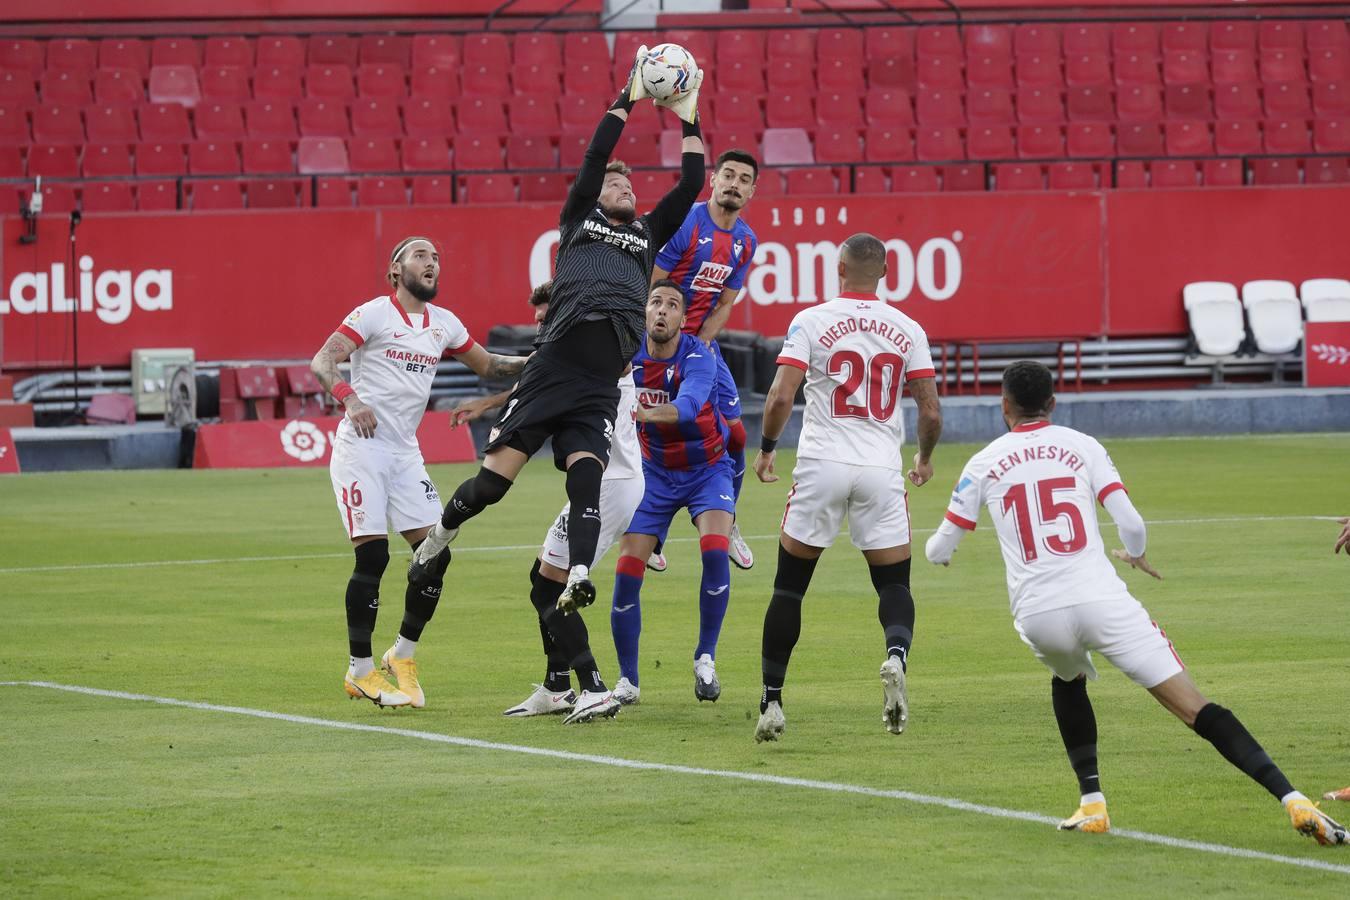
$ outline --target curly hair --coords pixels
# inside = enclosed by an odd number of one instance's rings
[[[1005,395],[1009,397],[1021,412],[1027,415],[1039,415],[1047,413],[1054,394],[1054,378],[1050,370],[1042,364],[1031,360],[1019,360],[1009,365],[1004,371],[1002,378],[1002,388]]]

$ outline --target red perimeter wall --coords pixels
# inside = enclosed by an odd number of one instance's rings
[[[761,240],[756,262],[729,327],[783,335],[797,309],[833,295],[838,243],[854,232],[869,231],[889,243],[891,269],[883,294],[924,325],[934,340],[1185,334],[1180,288],[1191,280],[1350,278],[1350,244],[1339,222],[1350,205],[1350,187],[1246,188],[1241,189],[780,198],[751,202],[746,215]],[[71,316],[79,315],[80,364],[126,365],[133,347],[193,346],[199,360],[308,358],[352,307],[386,290],[382,278],[390,248],[406,234],[429,234],[441,244],[444,263],[440,303],[452,309],[481,341],[493,324],[531,322],[527,292],[551,273],[557,206],[519,203],[511,206],[104,215],[87,214],[77,233],[79,260],[73,283],[66,269],[68,218],[44,215],[36,244],[19,245],[22,221],[5,217],[0,267],[0,309],[5,367],[27,368],[69,365]],[[69,282],[81,312],[71,313]]]

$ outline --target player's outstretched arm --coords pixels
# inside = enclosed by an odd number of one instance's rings
[[[1343,526],[1334,548],[1333,553],[1339,553],[1343,547],[1346,549],[1347,557],[1350,558],[1350,517],[1337,519],[1337,522]]]
[[[628,78],[611,107],[602,118],[584,155],[581,167],[564,203],[559,221],[564,223],[584,217],[595,208],[604,182],[605,168],[620,138],[627,118],[636,100],[646,95],[639,91],[635,93],[634,84],[641,85],[636,60]],[[641,47],[636,58],[640,59],[646,54],[646,47]]]
[[[933,478],[931,456],[940,438],[942,427],[942,415],[934,377],[924,377],[908,381],[908,388],[918,410],[918,449],[915,456],[913,468],[906,475],[915,486],[921,486]]]
[[[458,427],[477,420],[491,411],[503,406],[512,391],[508,390],[483,397],[470,398],[460,401],[453,409],[451,415],[451,427]]]
[[[694,422],[709,399],[716,384],[717,369],[710,352],[705,349],[700,352],[687,354],[682,361],[683,372],[680,388],[672,402],[648,408],[639,405],[635,412],[637,422],[657,424],[676,424]]]
[[[680,181],[658,203],[648,217],[653,239],[658,247],[665,245],[679,230],[703,186],[705,173],[705,152],[699,124],[696,117],[694,121],[687,121],[682,124],[683,133]]]
[[[724,288],[719,297],[717,304],[706,317],[697,335],[705,344],[711,343],[721,332],[729,319],[734,306],[735,298],[740,291],[735,288]]]
[[[358,345],[341,332],[334,332],[312,359],[310,369],[323,388],[344,406],[346,414],[360,437],[368,438],[373,436],[378,423],[374,411],[363,402],[352,388],[341,377],[337,364],[348,360]]]
[[[475,342],[466,352],[454,355],[456,359],[463,363],[482,378],[493,379],[514,378],[520,374],[529,358],[522,356],[509,356],[491,353]]]
[[[931,563],[937,565],[948,566],[956,550],[967,531],[948,520],[944,520],[934,534],[930,536],[925,545],[925,557]]]
[[[1104,498],[1103,505],[1115,523],[1124,549],[1111,550],[1111,556],[1117,560],[1146,573],[1160,581],[1162,577],[1145,558],[1147,532],[1144,521],[1133,504],[1125,490],[1118,489],[1113,491]]]
[[[780,364],[765,401],[761,432],[761,446],[752,466],[758,479],[764,483],[772,483],[780,480],[774,471],[777,443],[791,416],[795,396],[805,377],[805,371],[793,364]]]

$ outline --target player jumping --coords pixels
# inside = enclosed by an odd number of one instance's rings
[[[1146,529],[1104,447],[1090,436],[1050,422],[1055,403],[1052,372],[1038,362],[1022,361],[1011,364],[1003,374],[1002,413],[1010,432],[978,452],[964,468],[941,526],[925,545],[928,561],[947,566],[962,537],[976,527],[982,506],[989,508],[1004,559],[1015,628],[1025,643],[1052,672],[1051,693],[1055,717],[1081,792],[1080,806],[1059,828],[1105,834],[1111,827],[1098,774],[1096,721],[1086,681],[1098,677],[1090,655],[1095,649],[1285,806],[1294,829],[1324,844],[1346,844],[1347,830],[1322,812],[1291,783],[1231,711],[1206,699],[1195,686],[1165,635],[1116,574],[1104,550],[1093,501],[1101,503],[1114,520],[1125,549],[1112,551],[1114,557],[1156,578],[1161,578],[1145,558]]]
[[[594,560],[601,528],[600,499],[602,475],[609,456],[619,396],[617,381],[641,343],[647,293],[656,252],[677,231],[702,186],[705,166],[696,103],[702,72],[696,73],[690,93],[657,103],[668,106],[683,119],[681,180],[648,214],[638,217],[627,166],[609,161],[636,97],[645,96],[635,63],[624,89],[599,124],[562,210],[551,305],[535,343],[537,348],[489,436],[482,469],[459,487],[408,568],[411,583],[425,583],[441,550],[457,535],[460,525],[503,498],[530,457],[551,437],[556,467],[566,472],[566,491],[571,506],[568,523],[568,581],[556,604],[564,613],[589,605],[596,596],[588,569]]]
[[[849,237],[842,246],[838,268],[842,293],[838,298],[800,312],[791,323],[778,361],[779,367],[765,403],[761,450],[753,465],[760,481],[775,482],[775,446],[791,414],[794,397],[804,378],[806,405],[791,489],[783,519],[773,592],[764,620],[762,644],[763,693],[755,736],[757,741],[777,740],[786,727],[781,698],[789,659],[801,632],[801,605],[821,553],[834,542],[847,515],[851,540],[865,557],[878,598],[878,617],[883,631],[887,656],[879,671],[884,695],[882,722],[894,735],[903,732],[908,718],[906,671],[916,611],[910,589],[911,547],[902,450],[904,431],[900,400],[902,383],[907,385],[918,409],[918,449],[907,478],[918,487],[932,478],[931,456],[940,437],[942,421],[928,339],[917,322],[877,298],[876,287],[886,273],[886,247],[870,233]]]
[[[414,656],[415,646],[438,604],[449,553],[440,551],[431,558],[425,579],[405,590],[405,610],[397,641],[382,657],[381,668],[397,680],[397,689],[374,668],[371,643],[378,610],[380,579],[389,561],[388,534],[391,525],[416,549],[440,514],[439,496],[425,469],[416,437],[442,353],[448,352],[484,378],[512,377],[523,369],[525,358],[493,355],[474,342],[455,315],[430,303],[436,297],[441,265],[438,252],[429,238],[411,237],[399,242],[391,255],[387,276],[393,293],[369,301],[353,310],[312,359],[311,368],[320,383],[346,409],[333,445],[330,474],[341,517],[355,552],[355,567],[345,591],[350,662],[343,684],[351,698],[365,697],[379,706],[425,706]],[[352,384],[342,381],[336,365],[351,358]]]

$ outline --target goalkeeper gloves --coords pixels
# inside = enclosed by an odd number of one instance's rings
[[[665,100],[657,99],[653,101],[655,105],[667,108],[673,112],[683,121],[691,125],[698,121],[697,101],[699,90],[703,80],[703,71],[700,67],[695,73],[691,80],[691,86],[689,90],[676,97]]]

